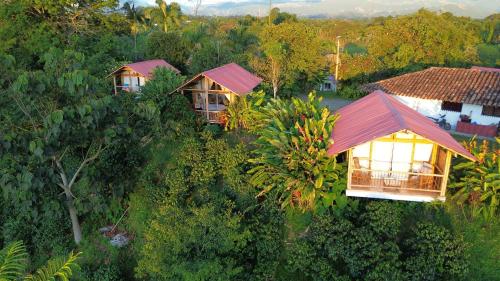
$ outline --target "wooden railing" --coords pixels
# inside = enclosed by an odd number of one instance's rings
[[[142,87],[140,86],[116,86],[117,90],[121,90],[129,92],[136,92],[140,91]]]
[[[207,121],[210,123],[218,124],[222,124],[223,122],[225,111],[208,111],[208,119],[207,116],[207,111],[205,110],[201,110],[197,109],[195,111],[197,115],[207,118]]]
[[[350,187],[353,189],[380,189],[389,190],[430,192],[439,194],[441,190],[441,184],[443,180],[443,175],[411,172],[390,171],[367,169],[359,169],[353,168],[351,174],[351,182]]]

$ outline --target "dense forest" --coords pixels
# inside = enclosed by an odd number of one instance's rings
[[[470,163],[457,158],[452,168],[447,203],[417,203],[346,198],[346,166],[341,160],[325,156],[328,140],[336,119],[314,94],[301,99],[339,65],[340,95],[352,99],[361,95],[357,85],[432,66],[468,67],[474,65],[500,67],[500,17],[499,13],[480,20],[423,10],[407,15],[354,20],[307,19],[272,8],[269,16],[209,17],[185,15],[178,4],[158,1],[155,7],[142,7],[113,0],[5,0],[0,2],[0,250],[0,280],[49,280],[50,275],[75,280],[489,280],[500,280],[500,226],[498,206],[500,198],[499,145],[472,139],[465,145],[480,161]],[[200,72],[233,61],[265,79],[257,91],[230,108],[227,126],[209,125],[191,111],[188,98],[172,93],[186,79]],[[158,69],[139,95],[113,95],[109,72],[126,63],[155,58],[164,59],[183,72],[181,76],[165,69]],[[340,61],[334,61],[338,46]]]

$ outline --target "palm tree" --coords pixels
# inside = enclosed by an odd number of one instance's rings
[[[135,3],[132,1],[130,2],[125,2],[123,6],[123,10],[124,9],[126,13],[126,17],[128,20],[130,25],[131,33],[134,37],[134,51],[136,57],[137,55],[137,34],[141,31],[145,29],[146,23],[146,18],[144,13],[144,9],[140,7],[138,8],[135,7]]]
[[[7,245],[4,249],[0,250],[0,281],[16,281],[21,279],[25,281],[40,281],[69,280],[73,273],[73,270],[78,267],[76,261],[80,253],[74,254],[71,252],[67,258],[56,258],[48,261],[47,265],[37,270],[32,274],[25,275],[28,257],[27,251],[25,245],[20,241],[16,241]]]
[[[170,27],[175,27],[180,26],[185,17],[182,13],[181,8],[179,4],[174,2],[168,5],[164,0],[156,0],[157,8],[149,9],[145,11],[146,18],[150,18],[152,23],[157,24],[161,26],[164,32],[168,32]]]

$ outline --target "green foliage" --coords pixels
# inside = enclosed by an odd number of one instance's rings
[[[260,55],[250,62],[253,67],[266,81],[272,85],[274,97],[284,84],[293,84],[293,81],[300,78],[302,81],[306,81],[314,80],[316,74],[322,71],[325,66],[325,62],[322,55],[323,51],[323,45],[320,39],[317,35],[317,30],[302,23],[287,23],[276,25],[270,25],[265,27],[259,35],[260,43]]]
[[[460,238],[456,238],[446,229],[440,226],[428,223],[418,223],[407,230],[408,221],[404,220],[402,205],[392,202],[369,202],[358,210],[352,209],[346,210],[345,216],[337,216],[330,214],[316,216],[307,233],[290,246],[287,256],[286,268],[290,276],[302,276],[304,280],[459,280],[464,278],[467,271],[467,267],[464,243]]]
[[[21,241],[17,241],[9,244],[4,248],[0,252],[0,280],[15,280],[21,276],[24,272],[27,260],[27,253],[26,248]]]
[[[249,94],[249,95],[238,97],[236,101],[229,104],[227,110],[227,114],[228,120],[225,127],[226,130],[233,130],[241,128],[244,129],[251,129],[253,121],[253,117],[257,112],[264,102],[265,94],[262,90],[258,92]]]
[[[256,132],[259,137],[255,143],[258,147],[253,151],[254,157],[249,161],[256,166],[249,171],[252,175],[251,183],[261,190],[260,196],[268,194],[275,190],[283,207],[288,206],[294,206],[304,210],[309,209],[321,210],[330,207],[334,204],[341,209],[347,202],[346,198],[341,193],[345,187],[337,184],[339,171],[335,158],[327,155],[327,150],[330,143],[330,136],[337,116],[331,115],[328,109],[320,105],[321,98],[317,99],[312,92],[307,101],[293,97],[291,101],[281,100],[272,100],[259,111],[255,118],[257,126]]]
[[[478,53],[480,60],[483,64],[487,66],[498,67],[500,64],[500,45],[496,44],[497,45],[489,44],[479,44],[478,47]]]
[[[0,280],[5,281],[9,281],[20,280],[19,278],[24,275],[27,264],[27,258],[28,256],[25,245],[20,240],[9,244],[0,251]],[[73,271],[79,266],[76,262],[80,253],[74,254],[71,252],[67,258],[56,258],[49,260],[47,265],[37,269],[35,273],[24,276],[21,280],[29,281],[42,281],[59,280],[68,281],[73,274]]]
[[[411,275],[410,280],[463,280],[468,270],[468,266],[465,254],[465,246],[461,237],[455,238],[445,228],[428,223],[418,223],[414,229],[414,236],[409,238],[406,242],[408,257],[405,263],[405,269]]]
[[[177,68],[181,70],[186,70],[185,63],[189,56],[189,50],[187,42],[184,38],[182,34],[176,31],[171,31],[167,33],[158,31],[150,34],[147,39],[146,46],[146,56],[151,59],[163,59],[171,64]]]
[[[487,220],[491,220],[497,217],[498,213],[498,207],[500,203],[500,160],[498,147],[490,148],[489,144],[487,140],[483,140],[482,144],[478,145],[474,137],[468,143],[464,143],[467,149],[477,158],[477,162],[467,161],[462,161],[452,166],[452,176],[449,188],[454,191],[452,199],[462,207],[466,202],[470,206],[472,218],[480,215]],[[495,142],[500,145],[500,140],[498,137]]]
[[[366,92],[362,91],[357,85],[350,85],[348,86],[344,86],[339,89],[336,93],[337,94],[341,97],[347,99],[355,100],[360,98],[366,95]]]
[[[25,279],[27,281],[45,281],[54,280],[58,279],[64,281],[68,281],[73,274],[73,270],[78,267],[76,261],[80,253],[76,254],[70,253],[67,258],[57,258],[50,260],[46,266],[38,269],[34,274],[26,276]]]

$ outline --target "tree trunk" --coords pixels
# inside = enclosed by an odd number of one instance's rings
[[[273,83],[273,90],[274,98],[276,99],[277,98],[278,86]]]
[[[66,193],[66,202],[69,212],[71,220],[75,243],[78,245],[81,242],[82,238],[82,234],[80,224],[78,219],[76,207],[75,207],[73,199],[70,194]]]

